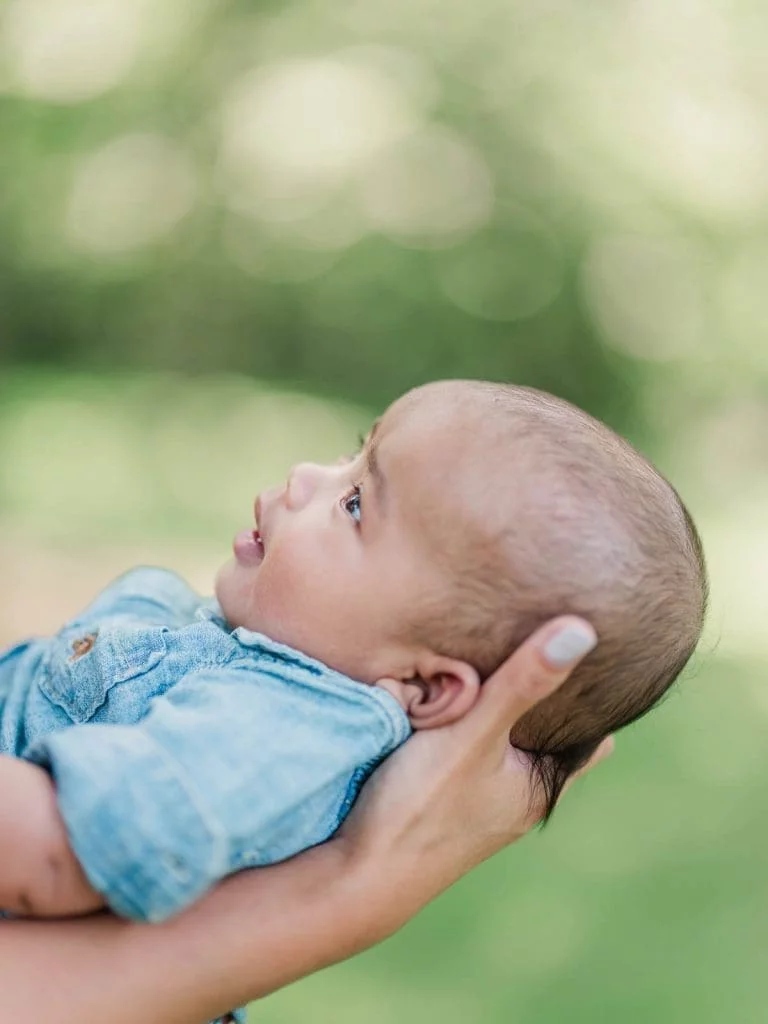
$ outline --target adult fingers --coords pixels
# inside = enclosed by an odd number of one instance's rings
[[[554,692],[568,677],[576,666],[597,645],[597,636],[591,625],[584,620],[573,616],[563,616],[548,623],[535,632],[517,649],[483,685],[481,695],[475,710],[467,718],[478,732],[488,735],[507,736],[511,727],[534,706]]]

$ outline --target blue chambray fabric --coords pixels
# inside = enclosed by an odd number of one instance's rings
[[[89,879],[117,914],[138,920],[161,921],[194,901],[219,879],[242,868],[275,863],[326,839],[340,826],[368,773],[411,734],[408,719],[400,705],[384,690],[360,684],[297,651],[241,628],[230,631],[215,602],[202,600],[179,576],[162,569],[138,568],[119,578],[53,637],[22,642],[0,654],[0,753],[22,757],[47,768],[55,779],[59,807],[74,850]]]

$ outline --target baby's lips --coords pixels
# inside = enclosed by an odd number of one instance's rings
[[[259,530],[248,529],[239,532],[233,540],[233,551],[236,561],[244,567],[254,567],[261,564],[264,558],[264,547]]]

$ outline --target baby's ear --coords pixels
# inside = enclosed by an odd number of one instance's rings
[[[480,692],[480,679],[476,670],[466,662],[437,655],[428,654],[420,658],[417,667],[418,677],[410,682],[413,688],[407,709],[412,727],[416,729],[436,728],[448,725],[460,719],[474,706]]]

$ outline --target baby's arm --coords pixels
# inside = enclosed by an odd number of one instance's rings
[[[0,756],[0,908],[16,914],[44,917],[68,916],[93,911],[105,905],[103,899],[89,884],[70,846],[67,833],[57,807],[55,788],[50,776],[41,768],[17,758]]]
[[[281,860],[325,839],[335,829],[356,773],[375,758],[387,741],[394,745],[402,720],[374,689],[363,705],[355,687],[324,681],[324,690],[285,679],[281,665],[275,673],[226,666],[192,672],[166,693],[153,699],[147,714],[138,722],[124,725],[88,722],[50,733],[28,750],[29,759],[47,768],[54,779],[57,803],[70,843],[87,877],[117,915],[157,923],[187,907],[224,876],[243,867]]]

